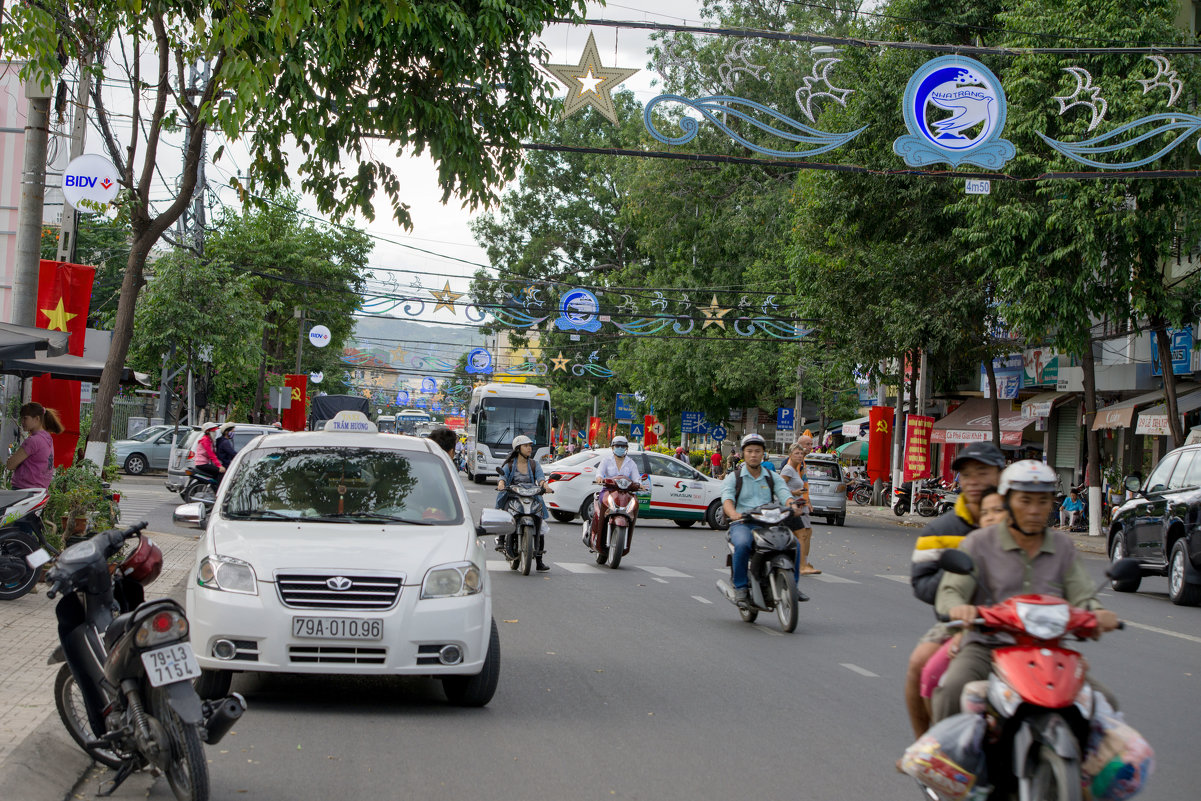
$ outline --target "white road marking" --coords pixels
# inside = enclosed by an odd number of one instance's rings
[[[907,576],[894,574],[876,574],[876,577],[889,580],[895,581],[899,583],[909,584],[911,579]]]
[[[849,579],[829,574],[830,573],[824,573],[820,574],[813,574],[806,577],[810,578],[828,583],[845,584],[859,584],[859,581]]]
[[[755,629],[763,633],[773,636],[784,636],[783,632],[777,631],[773,629],[762,626],[755,626]]]
[[[693,595],[692,598],[702,603],[711,605],[712,601],[701,596]]]
[[[856,665],[849,663],[841,663],[839,665],[865,677],[874,678],[879,678],[878,674],[872,672]]]
[[[555,562],[554,564],[572,573],[584,574],[591,573],[601,573],[605,571],[595,566],[584,563],[564,562]]]
[[[510,570],[508,562],[501,560],[486,560],[486,567],[488,570],[501,571],[506,571]]]
[[[661,578],[656,577],[653,577],[653,580],[659,583],[664,584],[666,584],[670,583],[666,580]]]
[[[1127,626],[1189,641],[1197,643],[1201,643],[1201,637],[1173,631],[1149,625],[1126,620],[1125,623]]]
[[[641,569],[650,573],[656,576],[668,578],[690,578],[691,576],[671,568],[655,566],[636,566]]]

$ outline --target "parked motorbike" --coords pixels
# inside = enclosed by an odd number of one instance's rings
[[[63,594],[56,607],[61,644],[49,662],[66,661],[55,682],[55,699],[60,718],[76,743],[95,760],[117,771],[102,795],[110,795],[135,771],[149,767],[165,772],[173,793],[181,801],[206,801],[209,796],[209,776],[202,743],[216,744],[245,712],[245,700],[236,693],[212,702],[202,702],[191,681],[201,675],[188,638],[189,628],[184,609],[171,598],[142,602],[142,585],[155,580],[163,557],[151,540],[141,535],[145,522],[126,529],[106,531],[65,548],[47,574],[49,599]],[[111,570],[108,560],[122,553],[126,541],[137,538],[137,545]],[[50,559],[41,549],[30,557],[31,566],[39,568]]]
[[[745,513],[743,519],[753,527],[753,547],[748,567],[749,587],[749,600],[746,606],[739,606],[740,615],[745,622],[755,622],[760,611],[775,611],[781,630],[792,633],[798,624],[798,603],[809,599],[798,591],[794,571],[794,561],[797,555],[797,540],[784,524],[791,514],[789,510],[776,504],[768,504]],[[717,581],[717,587],[730,602],[738,605],[732,579],[722,578]],[[732,568],[734,547],[730,541],[726,564]]]
[[[872,499],[872,484],[865,479],[857,478],[848,485],[847,496],[849,500],[853,500],[857,504],[863,506],[870,504]]]
[[[606,491],[603,504],[594,501],[592,515],[583,521],[583,539],[594,554],[598,565],[606,565],[612,569],[618,568],[623,557],[629,553],[634,528],[637,517],[638,499],[635,494],[642,486],[623,476],[604,480],[603,486]]]
[[[952,510],[958,501],[959,493],[943,493],[935,505],[935,516],[940,516]]]
[[[544,552],[544,536],[540,533],[541,517],[537,512],[538,506],[536,499],[547,492],[553,492],[542,487],[524,484],[506,486],[505,510],[513,515],[515,525],[513,531],[498,538],[497,550],[502,552],[509,564],[510,568],[528,576],[532,565]],[[558,480],[558,473],[550,475],[548,480]]]
[[[180,497],[185,503],[198,502],[205,504],[207,510],[211,511],[214,503],[219,483],[218,479],[193,469],[186,470],[188,481],[180,492]]]
[[[992,798],[1008,798],[1015,793],[1019,799],[1081,799],[1081,766],[1087,747],[1095,693],[1088,681],[1083,655],[1062,645],[1065,637],[1092,638],[1098,633],[1095,613],[1070,606],[1064,599],[1046,594],[1016,595],[998,604],[977,607],[979,616],[971,626],[1009,634],[1016,644],[994,648],[987,693],[990,737],[984,738],[990,776],[996,785]],[[940,568],[965,575],[973,570],[972,558],[962,550],[946,551],[939,559]],[[1112,578],[1140,574],[1136,561],[1127,559],[1114,563],[1107,574]],[[922,787],[929,798],[939,798],[932,788]],[[960,629],[968,625],[956,620],[946,625]]]
[[[0,513],[3,517],[3,526],[0,530],[0,600],[14,600],[26,594],[35,586],[40,570],[32,568],[26,559],[41,548],[53,554],[57,553],[44,538],[41,514],[48,500],[47,489],[35,489],[0,491]]]
[[[904,482],[893,490],[892,497],[892,508],[896,516],[902,516],[910,511],[910,507],[912,491],[912,482]]]

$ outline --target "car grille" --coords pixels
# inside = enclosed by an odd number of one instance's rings
[[[387,649],[378,647],[328,646],[303,646],[295,645],[289,647],[289,658],[293,664],[363,664],[372,665],[385,664]]]
[[[339,610],[382,610],[390,608],[397,602],[405,576],[362,576],[331,573],[327,574],[289,574],[276,576],[276,586],[280,599],[285,606],[302,609]],[[337,577],[343,577],[349,580],[350,586],[343,590],[335,590],[328,585],[329,580]]]

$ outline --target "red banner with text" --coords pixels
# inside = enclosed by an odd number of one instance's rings
[[[293,431],[301,431],[305,430],[307,418],[307,387],[308,375],[288,374],[285,377],[285,386],[291,388],[291,399],[289,408],[282,410],[281,423],[283,428]]]
[[[870,409],[869,416],[869,441],[866,474],[871,481],[878,479],[884,481],[890,480],[891,460],[891,447],[893,432],[894,410],[890,407],[877,406]]]
[[[931,437],[935,420],[933,417],[917,415],[907,415],[906,420],[905,449],[903,460],[903,481],[910,481],[930,478],[932,474],[931,465]]]
[[[75,356],[83,356],[86,334],[87,320],[95,271],[94,267],[47,260],[40,260],[39,279],[35,323],[36,327],[69,333],[68,352]],[[52,435],[56,467],[67,467],[73,463],[80,433],[80,381],[38,376],[31,381],[31,394],[32,400],[55,412],[63,426],[63,433]]]
[[[466,428],[466,418],[462,416],[445,416],[443,422],[446,427],[456,431],[462,430]],[[552,440],[553,438],[553,432],[552,430]]]

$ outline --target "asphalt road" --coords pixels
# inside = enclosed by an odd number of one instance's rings
[[[931,620],[929,609],[913,599],[906,580],[914,530],[852,517],[844,529],[817,525],[811,559],[825,574],[801,580],[812,601],[802,605],[798,631],[782,635],[773,616],[746,625],[713,585],[724,572],[725,542],[722,533],[657,521],[638,526],[631,553],[617,572],[595,567],[574,525],[554,524],[548,547],[552,572],[524,577],[492,564],[495,612],[502,642],[502,674],[497,696],[484,710],[463,710],[447,706],[437,681],[356,680],[244,674],[233,686],[246,695],[251,710],[225,741],[209,750],[214,799],[488,798],[497,801],[536,799],[813,799],[920,798],[915,785],[892,766],[911,738],[900,693],[908,653]],[[1133,625],[1082,648],[1096,675],[1118,693],[1129,720],[1157,750],[1158,769],[1143,799],[1171,801],[1196,796],[1194,708],[1201,665],[1201,609],[1174,607],[1166,599],[1166,579],[1147,579],[1139,595],[1106,595],[1104,602]],[[114,798],[171,798],[165,781],[138,776]],[[170,521],[173,494],[154,505],[147,490],[147,517]],[[468,485],[476,514],[494,501],[493,489]],[[1105,562],[1089,555],[1088,564],[1100,580]],[[79,791],[95,791],[94,777]]]

